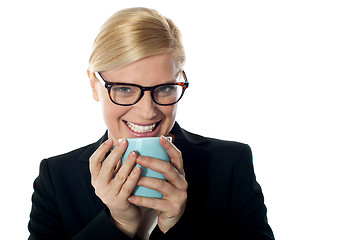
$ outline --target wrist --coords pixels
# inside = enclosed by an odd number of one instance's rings
[[[130,238],[133,239],[137,232],[139,225],[138,223],[124,223],[116,220],[111,216],[110,215],[110,219],[118,229]]]
[[[163,228],[159,226],[158,227],[161,233],[162,232],[164,234],[168,233],[166,232],[171,228]]]

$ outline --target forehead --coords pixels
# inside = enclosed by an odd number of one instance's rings
[[[161,54],[142,59],[137,61],[122,68],[115,70],[110,70],[102,72],[101,74],[106,81],[114,82],[118,82],[131,83],[142,85],[155,85],[175,81],[180,69],[177,67],[176,62],[171,54]]]

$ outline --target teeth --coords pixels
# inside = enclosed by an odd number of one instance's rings
[[[141,126],[128,122],[127,123],[128,126],[132,131],[140,133],[148,132],[152,132],[156,124],[155,123],[151,125],[147,126]]]

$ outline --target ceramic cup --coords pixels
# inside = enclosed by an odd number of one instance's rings
[[[170,162],[170,159],[165,149],[160,145],[159,141],[159,137],[147,137],[143,138],[130,138],[126,139],[128,143],[128,146],[126,150],[121,159],[123,164],[128,155],[131,151],[135,151],[138,155],[151,157],[165,161]],[[151,189],[141,186],[136,186],[132,193],[132,195],[161,199],[164,196],[156,190]],[[162,174],[152,170],[148,168],[143,167],[137,164],[141,169],[141,176],[143,176],[166,180]],[[172,137],[165,137],[171,141]]]

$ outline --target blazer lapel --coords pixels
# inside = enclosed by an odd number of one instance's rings
[[[209,183],[206,169],[207,170],[209,162],[210,156],[210,145],[211,141],[207,138],[197,135],[190,133],[183,129],[176,123],[175,124],[171,133],[175,135],[174,145],[181,151],[183,160],[186,180],[188,183],[188,196],[198,196],[204,194],[204,190]],[[188,199],[189,204],[192,199]],[[199,199],[202,199],[202,195]],[[197,197],[197,200],[192,201],[198,201]]]
[[[193,180],[202,179],[205,170],[209,160],[210,150],[210,139],[188,132],[180,127],[176,122],[171,132],[171,133],[175,135],[174,145],[181,151],[184,163],[184,167],[186,176],[190,173],[190,176],[194,178]]]

